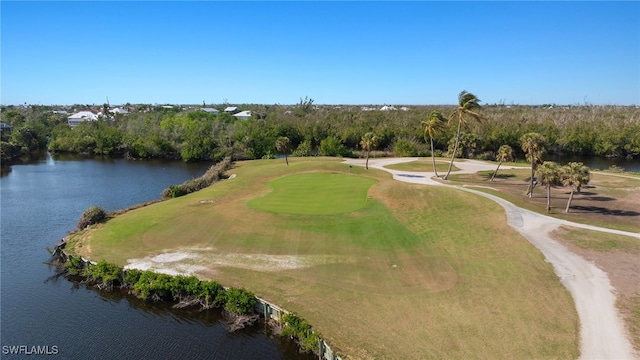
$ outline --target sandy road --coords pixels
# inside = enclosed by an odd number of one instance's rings
[[[498,197],[468,188],[447,185],[432,179],[434,172],[410,172],[387,169],[383,166],[417,160],[416,158],[369,159],[369,167],[383,170],[391,173],[396,180],[418,184],[446,186],[469,192],[486,197],[498,203],[505,209],[508,223],[542,252],[548,262],[552,264],[555,272],[573,297],[580,321],[581,359],[638,359],[631,345],[619,314],[615,306],[615,295],[607,274],[592,263],[571,252],[549,236],[550,232],[563,225],[613,233],[640,238],[640,234],[591,226],[557,219],[520,208]],[[495,165],[473,160],[466,160],[462,162],[455,162],[456,167],[462,169],[456,173],[473,173],[483,170],[495,170]],[[351,165],[365,166],[365,159],[349,159],[344,162]]]

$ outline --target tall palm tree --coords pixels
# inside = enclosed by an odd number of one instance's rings
[[[547,191],[547,204],[546,211],[550,213],[550,192],[551,186],[557,183],[560,179],[560,169],[559,165],[555,162],[551,161],[546,161],[538,167],[536,171],[537,175],[540,180],[542,184],[546,185]]]
[[[460,137],[460,130],[462,125],[466,123],[465,117],[470,116],[479,122],[481,119],[481,115],[477,112],[482,107],[478,104],[480,100],[473,94],[464,90],[458,94],[458,106],[456,110],[449,115],[449,123],[456,121],[458,123],[456,136],[456,140],[450,164],[449,165],[447,173],[443,179],[447,180],[452,168],[453,163],[456,155]]]
[[[433,169],[436,177],[438,177],[435,160],[433,138],[439,133],[443,130],[446,120],[439,110],[435,110],[430,112],[428,120],[422,122],[425,128],[424,130],[425,142],[427,134],[430,139],[431,153],[433,165]]]
[[[291,145],[291,142],[289,138],[284,136],[283,136],[276,138],[276,149],[285,156],[286,165],[288,166],[288,153],[290,149]]]
[[[508,145],[502,145],[499,149],[495,159],[499,161],[499,162],[498,166],[489,181],[493,181],[497,173],[499,168],[504,161],[511,161],[513,158],[513,149]]]
[[[367,132],[362,136],[360,144],[361,145],[363,149],[367,151],[365,168],[368,170],[368,162],[371,150],[377,146],[378,137],[372,132]]]
[[[570,186],[571,190],[570,194],[565,211],[567,214],[569,211],[574,193],[574,191],[580,191],[581,186],[588,184],[590,180],[590,172],[589,168],[580,162],[570,162],[562,168],[562,184]]]
[[[526,153],[527,158],[531,163],[531,174],[530,183],[526,195],[529,195],[530,199],[533,195],[534,182],[535,176],[535,171],[538,163],[542,163],[541,157],[544,152],[544,148],[545,138],[541,134],[534,132],[523,134],[520,139],[522,150]]]

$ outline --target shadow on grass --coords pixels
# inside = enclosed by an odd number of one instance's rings
[[[609,197],[603,196],[591,196],[583,198],[583,200],[594,201],[612,201],[617,199]]]
[[[605,215],[626,216],[640,216],[640,213],[633,211],[620,210],[603,208],[604,207],[588,206],[570,206],[570,213],[572,209],[574,213],[575,212],[592,213],[597,213]]]
[[[504,174],[498,173],[497,175],[496,173],[495,179],[507,179],[516,177],[516,175],[512,174]],[[484,179],[489,180],[493,174],[493,172],[489,173],[483,173],[481,174]]]

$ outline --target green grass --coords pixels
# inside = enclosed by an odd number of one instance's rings
[[[581,248],[599,251],[609,251],[616,250],[636,254],[640,254],[640,238],[634,238],[627,236],[620,235],[582,229],[572,228],[564,226],[563,227],[562,237]]]
[[[94,260],[104,259],[122,265],[131,259],[178,251],[198,255],[182,263],[206,268],[199,276],[214,279],[228,286],[242,287],[299,315],[310,323],[340,354],[353,358],[451,359],[524,358],[578,358],[578,318],[571,298],[539,251],[507,225],[502,208],[487,199],[453,189],[421,186],[397,182],[386,172],[354,166],[349,177],[349,167],[333,158],[292,158],[289,167],[271,160],[240,162],[229,173],[238,175],[196,193],[128,212],[71,239],[79,253]],[[334,199],[316,198],[322,209],[335,207],[333,214],[322,215],[293,213],[302,206],[290,182],[301,181],[307,184],[322,184],[325,177],[338,184],[351,183],[349,202],[337,203]],[[264,211],[255,207],[255,201],[271,202]],[[308,200],[314,195],[295,189]]]
[[[396,164],[384,166],[389,169],[402,171],[423,172],[433,172],[433,163],[431,158],[420,158],[420,160],[403,163]],[[439,172],[447,172],[449,164],[448,161],[440,160],[436,159],[436,170]],[[456,171],[461,170],[454,165],[452,167],[452,171]]]
[[[367,192],[370,186],[374,184],[375,180],[369,178],[335,173],[305,173],[285,176],[266,183],[272,188],[272,192],[262,197],[247,202],[251,208],[270,212],[303,215],[332,215],[352,212],[361,208],[367,203]]]

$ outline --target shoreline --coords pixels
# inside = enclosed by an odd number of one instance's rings
[[[311,330],[311,326],[291,312],[250,293],[255,300],[251,314],[237,314],[227,309],[225,305],[218,305],[211,307],[201,307],[200,311],[221,309],[223,317],[229,317],[226,324],[229,332],[233,332],[248,327],[253,327],[258,319],[262,319],[264,326],[268,325],[272,333],[284,337],[283,329],[299,324],[310,330],[306,335],[300,335],[300,331],[293,330],[294,334],[288,334],[290,339],[294,341],[301,352],[311,352],[320,359],[333,360],[342,360],[324,340]],[[87,286],[97,287],[108,292],[126,289],[125,296],[136,296],[132,288],[121,285],[108,288],[102,288],[96,284],[89,285],[89,276],[81,273],[75,275],[70,273],[66,266],[68,262],[75,258],[79,259],[83,269],[90,266],[97,266],[99,263],[77,255],[71,255],[64,251],[67,243],[64,237],[59,243],[55,245],[51,254],[51,264],[56,267],[58,272],[57,276],[63,276],[69,281],[76,282],[69,276],[78,276],[84,279],[78,283]],[[188,301],[173,302],[172,309],[178,309],[196,307],[202,303],[192,299]],[[123,280],[126,275],[127,269],[118,267]],[[315,341],[311,347],[307,345],[305,336]],[[160,299],[153,302],[159,301],[169,304],[171,301]],[[224,292],[234,288],[222,287]],[[293,317],[293,323],[288,320]]]

